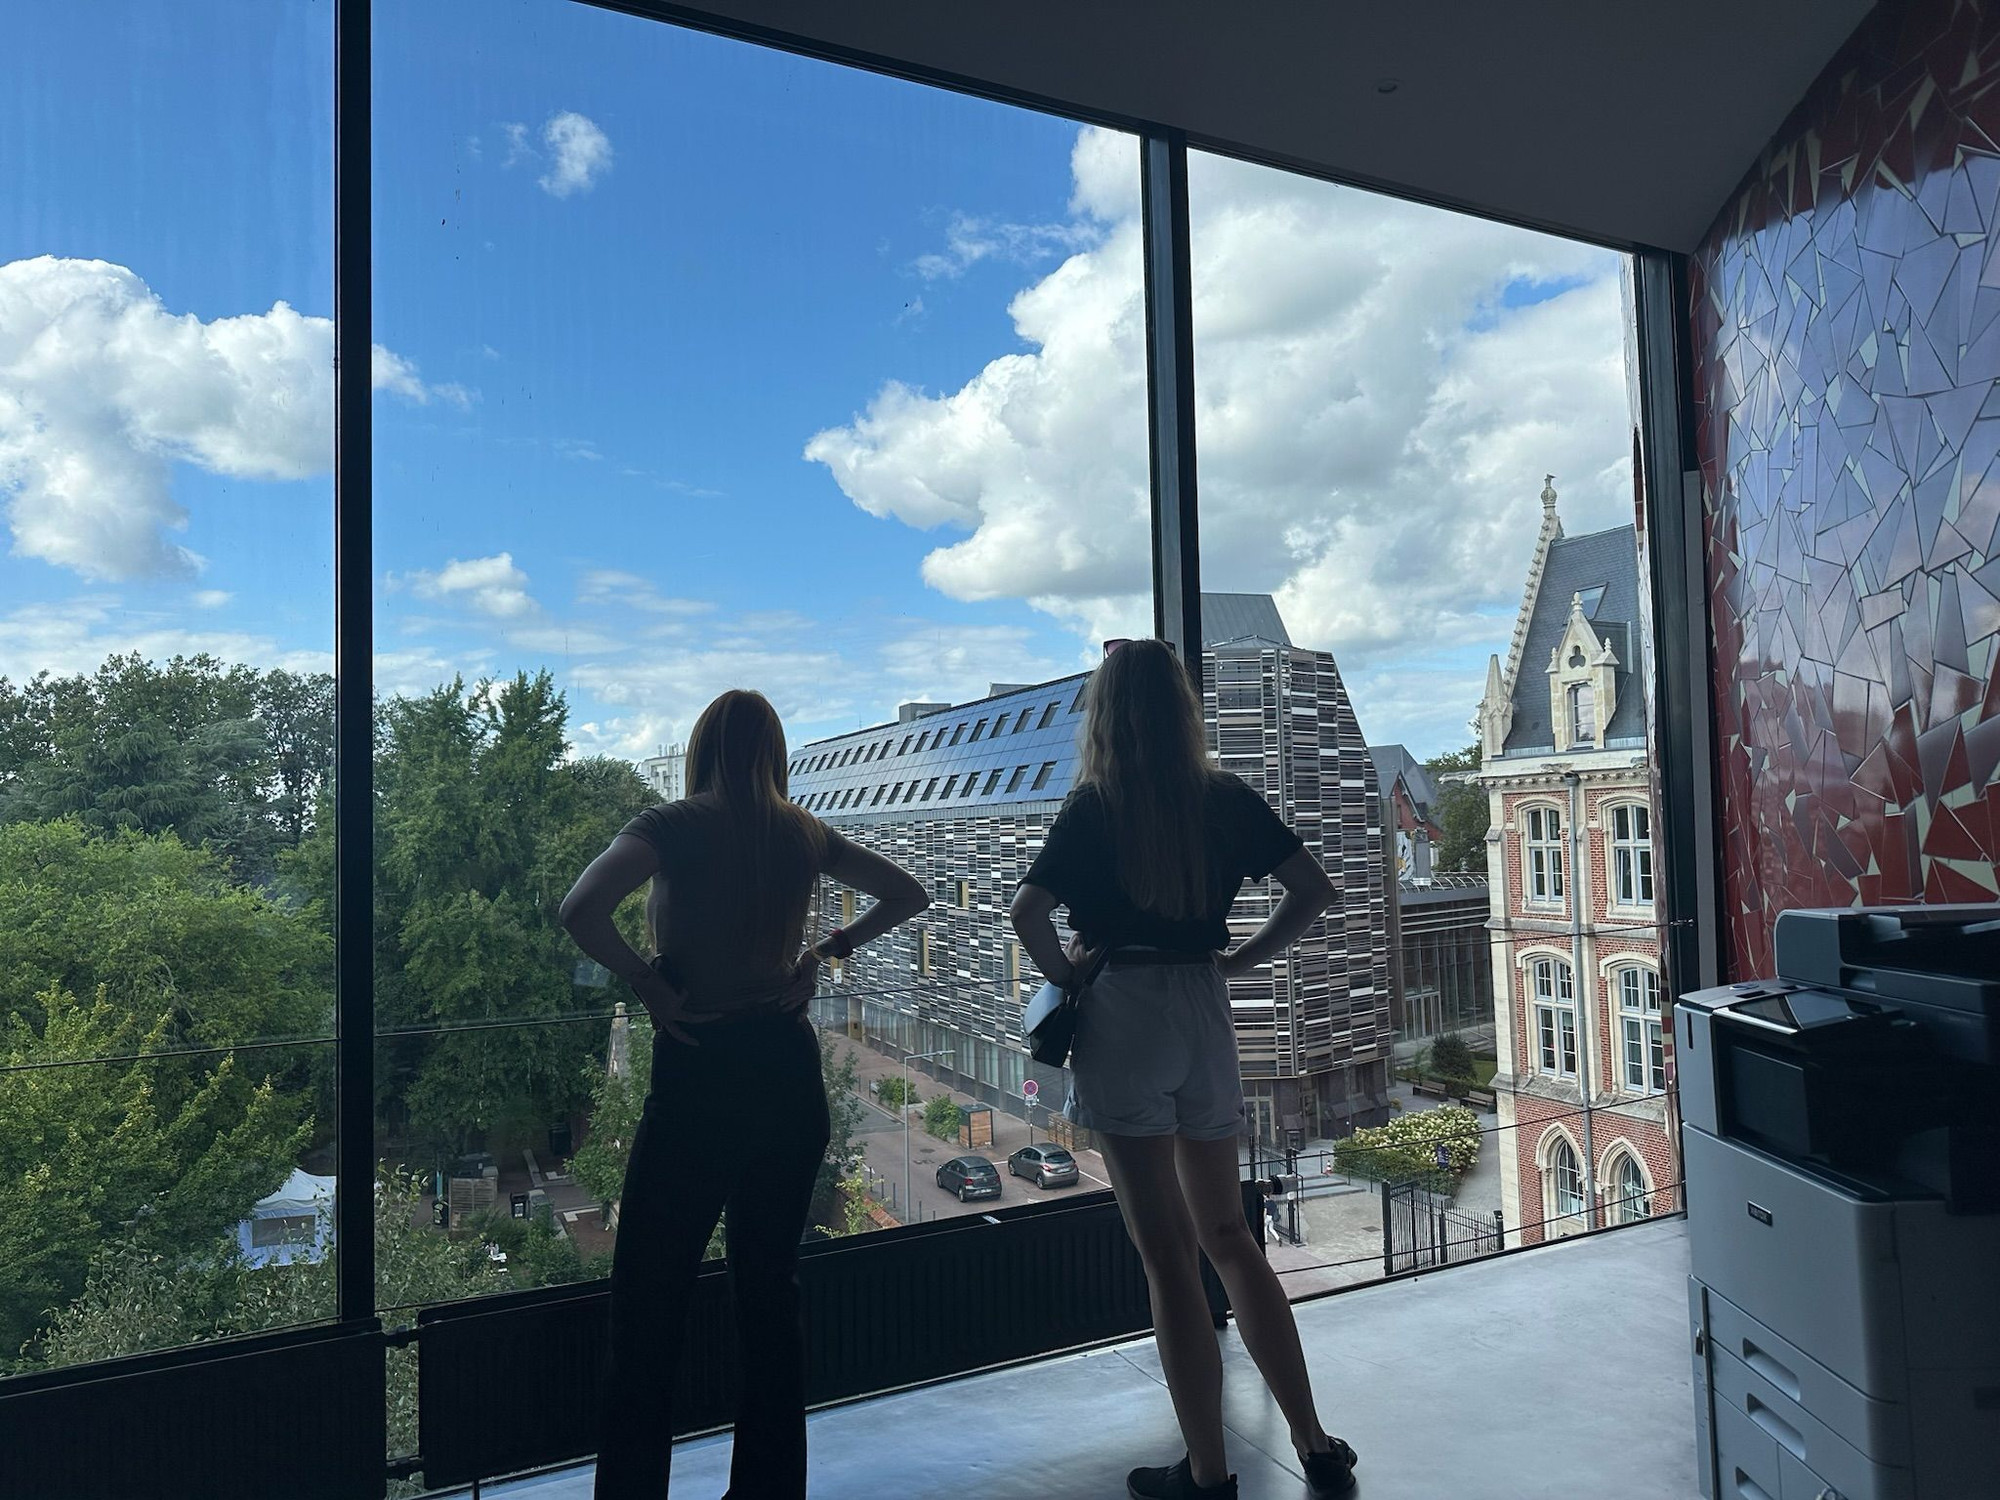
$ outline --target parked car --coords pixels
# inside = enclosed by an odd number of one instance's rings
[[[936,1184],[942,1189],[955,1193],[961,1202],[1001,1196],[1002,1184],[998,1170],[992,1162],[980,1156],[968,1155],[949,1160],[937,1169]]]
[[[1076,1185],[1081,1181],[1078,1162],[1068,1150],[1057,1144],[1023,1146],[1008,1158],[1008,1167],[1011,1175],[1032,1180],[1041,1188]]]

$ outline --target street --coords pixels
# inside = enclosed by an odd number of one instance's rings
[[[1101,1157],[1093,1150],[1076,1152],[1082,1179],[1075,1187],[1043,1190],[1030,1181],[1008,1174],[1006,1158],[1022,1146],[1047,1142],[1049,1111],[1037,1104],[1032,1123],[998,1108],[992,1109],[993,1144],[969,1149],[933,1136],[923,1128],[920,1103],[915,1106],[908,1126],[910,1191],[913,1203],[904,1211],[905,1127],[900,1115],[876,1101],[869,1084],[904,1076],[900,1060],[847,1039],[835,1044],[854,1058],[863,1113],[856,1132],[870,1175],[873,1196],[901,1222],[919,1222],[945,1216],[983,1213],[999,1207],[1110,1187]],[[936,1186],[936,1169],[955,1156],[982,1155],[1001,1171],[1002,1196],[964,1204]],[[923,1102],[945,1093],[962,1107],[974,1103],[972,1097],[912,1069],[909,1079],[916,1098]]]

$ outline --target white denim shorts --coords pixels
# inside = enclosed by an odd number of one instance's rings
[[[1078,1005],[1065,1116],[1076,1125],[1108,1134],[1134,1136],[1178,1135],[1197,1140],[1226,1139],[1242,1132],[1243,1098],[1226,982],[1215,963],[1106,966]]]

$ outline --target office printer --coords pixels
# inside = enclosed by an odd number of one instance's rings
[[[1682,996],[1674,1016],[1691,1260],[1690,1305],[1702,1495],[1724,1500],[2000,1500],[2000,905],[1785,911],[1775,926],[1776,977]]]

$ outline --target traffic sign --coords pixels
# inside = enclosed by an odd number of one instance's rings
[[[1035,1079],[1029,1078],[1024,1080],[1022,1087],[1023,1098],[1031,1102],[1035,1101],[1039,1094],[1039,1084]]]

